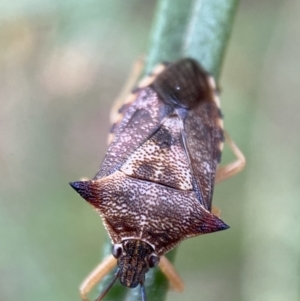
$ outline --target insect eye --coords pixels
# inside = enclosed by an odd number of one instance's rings
[[[117,259],[122,255],[123,249],[121,244],[115,244],[114,246],[113,244],[112,251],[112,255]]]
[[[148,259],[148,264],[150,268],[152,268],[158,265],[160,260],[160,257],[154,254],[151,254]]]

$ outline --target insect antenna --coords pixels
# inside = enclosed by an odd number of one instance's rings
[[[101,301],[109,291],[114,284],[115,282],[119,276],[120,270],[118,269],[112,281],[111,282],[95,301]]]
[[[146,296],[145,290],[144,283],[142,283],[140,284],[141,292],[141,297],[142,301],[147,301]]]

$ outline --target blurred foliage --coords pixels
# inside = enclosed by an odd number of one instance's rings
[[[34,1],[26,0],[15,2],[5,0],[0,3],[0,204],[0,301],[25,300],[79,300],[78,285],[99,260],[99,250],[104,240],[104,230],[100,219],[83,200],[72,191],[67,183],[83,176],[93,177],[105,153],[109,111],[112,102],[122,86],[134,60],[146,51],[147,39],[156,1],[129,0],[125,1],[107,0],[77,2],[73,1]],[[168,300],[234,300],[299,301],[299,262],[300,164],[298,158],[300,147],[299,56],[300,37],[299,32],[300,1],[241,0],[221,79],[223,112],[227,129],[246,155],[249,164],[244,172],[216,187],[214,201],[222,210],[222,218],[231,226],[231,230],[188,240],[181,244],[175,265],[186,283],[186,291],[181,294],[170,292]],[[226,150],[222,161],[226,162],[232,159],[230,152]]]

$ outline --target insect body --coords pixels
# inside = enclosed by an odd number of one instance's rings
[[[116,276],[124,286],[132,288],[141,285],[143,297],[145,293],[143,287],[146,271],[159,264],[160,258],[186,238],[226,229],[229,227],[218,217],[212,213],[212,197],[217,167],[220,161],[224,138],[222,118],[213,80],[195,60],[183,59],[173,64],[160,66],[148,80],[144,81],[124,103],[115,116],[111,134],[109,148],[99,171],[93,180],[74,182],[70,184],[84,199],[90,203],[101,216],[113,244],[112,257],[106,264],[112,267],[117,259],[118,268]],[[233,166],[233,172],[229,170],[230,175],[242,168]],[[87,290],[81,294],[84,299]],[[98,272],[104,271],[102,265]],[[102,299],[104,293],[97,300]]]

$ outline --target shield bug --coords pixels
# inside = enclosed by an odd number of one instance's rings
[[[212,200],[214,184],[239,172],[245,166],[245,158],[238,148],[228,136],[226,140],[238,159],[224,167],[219,167],[224,138],[223,122],[217,90],[213,79],[195,60],[187,58],[171,64],[163,64],[154,69],[153,73],[145,79],[141,81],[139,85],[112,116],[113,125],[109,139],[109,148],[99,171],[93,180],[69,183],[100,215],[112,242],[112,254],[99,265],[83,283],[80,290],[82,299],[87,301],[87,295],[94,285],[116,266],[118,266],[113,282],[96,300],[100,301],[118,278],[123,286],[131,288],[141,285],[142,300],[146,300],[144,287],[145,275],[149,269],[158,265],[176,289],[183,290],[183,285],[179,277],[164,255],[186,238],[227,229],[229,227],[219,218],[219,211],[212,206]]]

